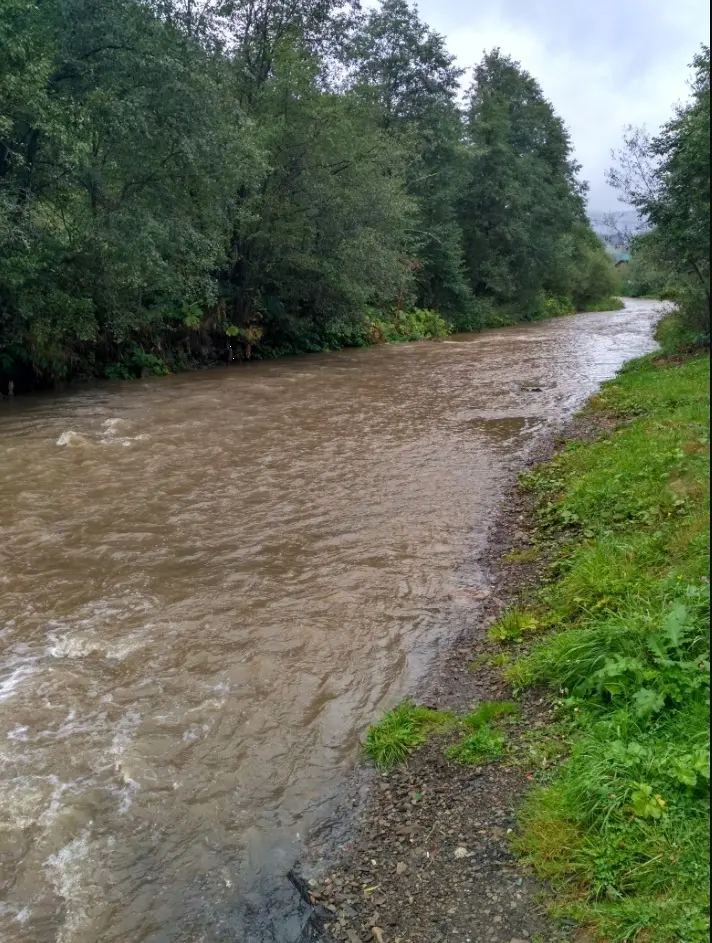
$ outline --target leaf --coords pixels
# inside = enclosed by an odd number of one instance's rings
[[[657,692],[648,688],[642,688],[637,691],[633,697],[633,701],[635,705],[635,712],[637,716],[642,717],[649,716],[662,710],[665,705],[665,698]]]
[[[679,648],[687,634],[689,614],[687,607],[682,602],[676,602],[664,620],[664,634],[668,641],[670,647]]]
[[[661,635],[657,634],[652,634],[648,636],[647,643],[650,650],[659,660],[667,660],[667,653],[665,643],[665,641]]]
[[[636,817],[646,819],[660,820],[666,812],[666,801],[658,794],[653,794],[653,788],[649,784],[643,783],[638,783],[636,788],[631,795],[631,802],[630,809]]]

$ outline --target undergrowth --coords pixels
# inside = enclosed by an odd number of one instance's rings
[[[570,759],[548,772],[527,803],[522,818],[521,852],[558,891],[557,911],[591,928],[592,939],[654,943],[703,943],[709,934],[709,356],[684,360],[669,351],[634,362],[593,400],[589,410],[613,421],[611,431],[593,443],[574,443],[522,483],[538,497],[540,537],[555,536],[559,547],[552,580],[539,595],[546,626],[554,629],[506,672],[518,688],[546,683],[556,692],[559,712],[572,727]],[[525,630],[524,613],[506,614],[491,634],[518,642]],[[663,338],[673,336],[667,324]]]
[[[594,302],[590,302],[584,305],[580,309],[580,313],[589,312],[604,312],[622,310],[625,306],[623,300],[617,296],[609,296]]]

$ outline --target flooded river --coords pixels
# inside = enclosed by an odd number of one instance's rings
[[[104,943],[297,940],[299,923],[265,902],[267,889],[284,873],[356,758],[364,726],[414,686],[468,611],[461,600],[483,580],[475,565],[507,474],[538,435],[573,410],[626,360],[651,349],[655,304],[634,301],[622,312],[586,315],[428,343],[345,351],[131,383],[114,383],[0,404],[0,938],[6,943]]]

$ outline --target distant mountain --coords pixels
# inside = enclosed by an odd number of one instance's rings
[[[647,224],[638,215],[635,210],[605,211],[589,211],[589,217],[592,227],[606,245],[618,249],[624,249],[629,247],[632,237],[647,230]]]

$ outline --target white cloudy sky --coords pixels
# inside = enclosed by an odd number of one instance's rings
[[[616,209],[617,196],[606,186],[604,174],[610,163],[610,150],[619,144],[625,124],[644,125],[653,131],[669,117],[673,103],[687,97],[688,64],[702,42],[709,43],[710,15],[708,0],[488,0],[419,0],[420,17],[448,39],[448,46],[463,66],[470,66],[480,59],[483,50],[497,46],[515,58],[539,80],[548,98],[568,124],[585,179],[591,184],[589,205],[592,210]]]

